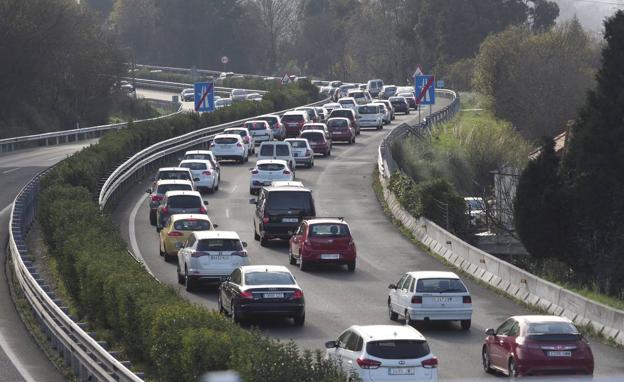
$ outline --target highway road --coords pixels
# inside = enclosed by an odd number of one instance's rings
[[[26,329],[15,309],[9,293],[5,266],[7,256],[6,245],[8,241],[8,224],[11,204],[19,191],[33,176],[46,168],[51,166],[84,147],[94,142],[94,140],[89,140],[76,143],[22,150],[0,155],[0,176],[2,187],[0,194],[0,238],[2,245],[0,249],[0,267],[2,271],[0,275],[0,318],[0,381],[53,382],[65,380],[62,376],[46,357]]]
[[[420,250],[417,246],[404,237],[385,215],[371,188],[373,169],[376,165],[378,144],[389,129],[401,122],[415,119],[411,116],[399,116],[393,124],[381,131],[363,130],[354,146],[335,144],[331,158],[316,158],[315,168],[297,170],[297,178],[313,190],[319,216],[345,216],[351,227],[358,249],[358,264],[355,273],[348,273],[342,268],[327,267],[303,273],[297,267],[288,265],[287,243],[276,243],[264,249],[253,238],[252,216],[254,208],[248,202],[249,167],[253,166],[254,158],[244,165],[222,164],[222,181],[219,192],[204,196],[210,202],[209,211],[212,221],[220,225],[219,229],[237,231],[243,240],[249,243],[248,249],[252,264],[279,264],[289,266],[306,294],[306,327],[294,328],[289,320],[255,322],[266,334],[285,340],[292,339],[304,348],[322,349],[324,341],[334,339],[344,329],[353,324],[390,324],[386,306],[388,284],[397,281],[402,273],[408,270],[446,270],[445,266]],[[473,296],[474,311],[472,330],[463,332],[457,323],[438,323],[416,326],[429,340],[432,350],[440,359],[439,371],[442,380],[485,377],[481,367],[480,351],[485,329],[495,326],[511,315],[530,313],[527,309],[467,279],[467,284]],[[158,253],[158,236],[154,227],[149,224],[145,190],[150,183],[144,182],[135,187],[115,210],[115,217],[134,252],[143,257],[147,265],[160,281],[178,288],[175,264],[165,263]],[[593,342],[596,358],[596,375],[624,375],[624,352]],[[215,289],[189,294],[180,287],[180,293],[191,301],[216,309],[217,294]]]

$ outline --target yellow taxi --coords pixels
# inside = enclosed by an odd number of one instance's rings
[[[214,230],[219,225],[213,225],[208,216],[204,214],[175,214],[170,217],[167,224],[160,230],[159,247],[160,255],[168,262],[176,259],[180,244],[186,241],[191,232],[198,231],[203,231]]]

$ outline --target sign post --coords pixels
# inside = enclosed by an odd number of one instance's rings
[[[196,112],[210,112],[214,111],[214,82],[201,82],[194,84],[194,103]]]
[[[281,81],[282,85],[284,85],[288,84],[291,80],[290,81],[290,77],[286,72],[283,77]]]

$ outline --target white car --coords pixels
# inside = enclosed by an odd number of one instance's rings
[[[268,122],[272,130],[274,139],[283,140],[286,134],[284,125],[281,121],[281,116],[274,114],[268,114],[256,118],[256,120],[263,120]]]
[[[179,283],[185,285],[187,291],[194,291],[200,283],[219,283],[226,280],[235,268],[249,264],[249,258],[245,248],[247,244],[241,241],[239,236],[236,232],[228,231],[194,231],[182,245],[178,253],[177,274]]]
[[[259,144],[265,141],[273,141],[273,132],[268,122],[264,120],[253,120],[245,122],[243,126],[248,130],[253,138],[255,145]]]
[[[248,129],[244,127],[239,127],[235,128],[228,128],[224,130],[223,134],[236,134],[240,135],[243,140],[244,145],[248,152],[248,155],[253,155],[255,152],[255,141],[253,137]]]
[[[347,96],[350,97],[354,98],[358,105],[364,105],[369,103],[372,102],[372,98],[368,91],[364,90],[361,90],[353,89],[348,91]]]
[[[293,178],[295,173],[296,163],[294,157],[292,148],[290,144],[284,141],[273,141],[269,142],[262,142],[258,150],[257,160],[268,159],[280,159],[285,161],[288,163],[288,167],[293,171]]]
[[[231,106],[232,104],[232,99],[230,98],[221,98],[216,100],[215,101],[215,109],[220,109],[224,107]]]
[[[340,104],[336,102],[332,102],[330,103],[323,104],[323,106],[328,112],[326,119],[328,119],[328,116],[331,111],[335,109],[343,107]]]
[[[273,181],[293,181],[293,174],[286,161],[277,159],[266,159],[264,160],[258,160],[255,167],[250,170],[251,174],[250,181],[250,194],[255,194],[264,186],[270,186]]]
[[[328,139],[330,136],[330,132],[327,125],[324,123],[305,123],[302,128],[302,133],[303,131],[312,130],[318,130],[323,131]]]
[[[409,324],[417,320],[423,320],[432,321],[436,320],[453,321],[460,321],[462,329],[467,330],[471,327],[472,303],[471,295],[462,280],[453,272],[433,271],[417,271],[405,273],[396,284],[389,284],[388,307],[390,320],[396,320],[400,317],[404,318],[405,323]]]
[[[246,97],[248,93],[248,91],[244,89],[232,89],[230,96],[233,102],[237,102],[246,100]]]
[[[220,182],[220,165],[215,156],[211,151],[207,150],[190,150],[186,151],[184,155],[180,160],[195,159],[209,160],[217,173],[218,183]]]
[[[438,360],[432,353],[425,337],[418,331],[410,326],[382,325],[370,325],[364,326],[354,325],[347,329],[334,341],[329,341],[325,343],[327,358],[334,361],[349,375],[356,375],[362,382],[419,381],[438,382]]]
[[[391,121],[395,119],[395,112],[394,108],[389,100],[385,99],[381,99],[383,100],[376,100],[372,102],[376,104],[381,104],[385,105],[386,108],[390,114],[390,119]]]
[[[218,173],[209,160],[193,159],[189,159],[187,160],[182,160],[178,167],[190,169],[193,175],[193,179],[198,190],[206,190],[211,193],[219,189],[219,182]]]
[[[338,100],[338,102],[341,106],[341,108],[346,108],[354,110],[357,108],[358,104],[355,99],[356,98],[350,97],[343,97]]]
[[[357,111],[358,121],[361,128],[368,127],[374,127],[377,129],[381,129],[383,126],[383,119],[382,114],[380,111],[380,106],[377,104],[369,104],[365,105],[357,106]]]
[[[392,119],[391,111],[386,104],[381,101],[374,101],[373,104],[377,105],[380,107],[380,111],[382,116],[382,120],[384,124],[390,124],[390,123]]]
[[[257,93],[250,93],[246,95],[245,99],[249,101],[254,101],[259,102],[263,100],[263,98],[261,94]]]
[[[194,88],[186,88],[185,90],[184,88],[180,94],[180,101],[183,102],[194,102],[194,92],[195,92]]]
[[[288,142],[291,146],[296,165],[302,165],[308,168],[314,167],[314,153],[307,139],[303,138],[289,138],[284,141]]]
[[[248,161],[248,151],[245,146],[241,136],[237,134],[218,134],[213,140],[210,145],[211,151],[214,153],[218,160],[234,160],[243,163]]]

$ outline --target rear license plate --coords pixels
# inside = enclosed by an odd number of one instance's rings
[[[434,302],[438,302],[445,303],[453,301],[451,297],[434,297]]]
[[[340,255],[338,254],[321,254],[321,259],[326,260],[335,260],[340,258]]]
[[[287,223],[296,223],[298,222],[298,218],[282,218],[282,222]]]
[[[571,357],[571,351],[548,351],[547,354],[548,356],[553,357]]]
[[[264,293],[263,296],[263,298],[284,298],[284,293]]]
[[[295,152],[294,155],[294,157],[298,157],[299,155],[300,154]]]
[[[415,373],[415,369],[413,368],[389,368],[388,371],[389,371],[389,375],[414,375]]]
[[[228,260],[230,257],[231,256],[217,255],[212,255],[210,256],[211,260]]]

